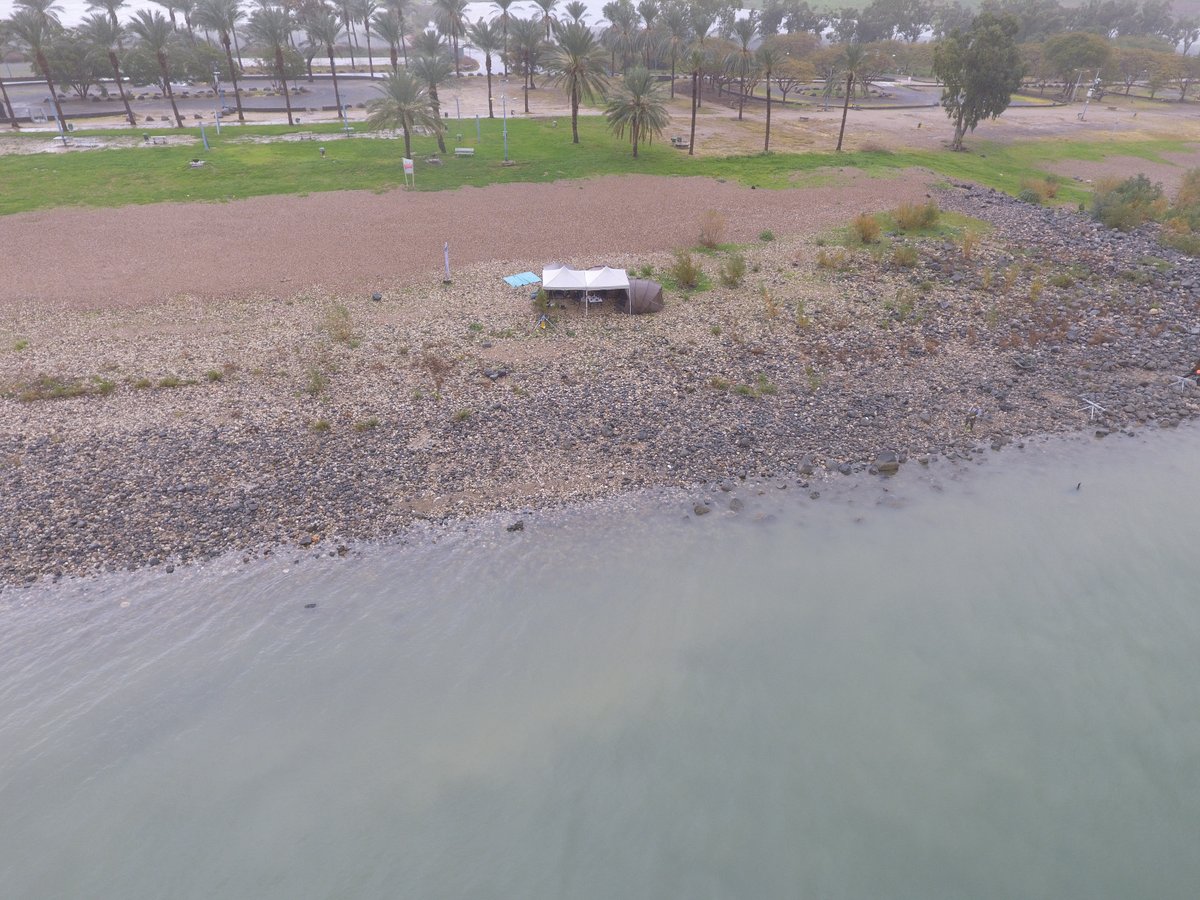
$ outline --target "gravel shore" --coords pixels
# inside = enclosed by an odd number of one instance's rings
[[[885,473],[938,455],[967,458],[1038,433],[1087,429],[1097,434],[1173,425],[1200,413],[1200,390],[1180,378],[1200,358],[1200,263],[1160,247],[1151,228],[1125,235],[1108,232],[1074,213],[1031,206],[986,190],[959,185],[934,193],[941,207],[979,219],[978,241],[892,239],[917,256],[818,245],[813,222],[841,225],[862,208],[881,209],[926,193],[915,180],[866,206],[781,211],[809,192],[753,192],[754,227],[726,214],[749,267],[742,287],[723,287],[716,277],[730,250],[695,256],[714,287],[689,294],[671,290],[662,314],[633,318],[608,310],[552,309],[553,326],[541,330],[527,291],[510,290],[499,277],[548,262],[552,235],[527,255],[472,264],[445,287],[427,267],[374,280],[380,302],[364,290],[249,291],[236,300],[159,299],[140,293],[72,305],[55,318],[30,314],[29,299],[9,294],[0,331],[0,584],[14,585],[110,569],[181,563],[239,549],[247,559],[285,544],[334,552],[354,541],[398,534],[413,523],[584,500],[648,486],[696,486],[778,478],[817,491],[822,481],[865,470]],[[584,253],[581,237],[556,259],[665,271],[673,258],[612,233],[605,253]],[[690,243],[697,225],[681,213],[680,234],[653,247]],[[578,185],[533,186],[568,196]],[[760,228],[773,228],[776,240],[756,240]]]

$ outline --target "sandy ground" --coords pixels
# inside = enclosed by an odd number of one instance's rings
[[[220,204],[164,204],[108,209],[60,209],[0,217],[0,245],[6,249],[5,277],[0,280],[0,309],[16,317],[21,311],[147,305],[182,296],[215,297],[262,294],[287,297],[312,289],[336,292],[389,290],[419,278],[436,284],[443,263],[443,242],[450,242],[452,268],[497,259],[520,259],[533,271],[554,260],[580,265],[601,264],[611,256],[667,250],[696,244],[701,213],[715,208],[728,222],[727,240],[752,242],[764,228],[783,234],[813,234],[844,223],[855,215],[925,198],[929,176],[915,172],[896,179],[867,178],[847,171],[841,184],[787,191],[767,191],[708,179],[619,176],[549,184],[510,184],[443,192],[332,192],[306,196],[272,196]]]

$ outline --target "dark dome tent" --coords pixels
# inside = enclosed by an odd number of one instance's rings
[[[639,279],[630,279],[628,291],[628,302],[622,307],[624,311],[634,315],[654,313],[662,310],[664,305],[662,286],[657,282]]]

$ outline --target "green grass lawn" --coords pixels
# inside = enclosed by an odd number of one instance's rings
[[[853,166],[878,176],[907,167],[923,167],[947,178],[975,181],[1016,195],[1025,179],[1044,175],[1045,164],[1065,159],[1099,159],[1112,154],[1158,160],[1163,152],[1189,149],[1183,139],[1092,143],[1053,140],[1004,145],[976,143],[973,152],[915,151],[844,153],[816,152],[698,158],[672,148],[665,140],[640,149],[640,158],[633,160],[628,143],[609,135],[600,116],[580,118],[581,144],[572,145],[569,119],[509,120],[509,166],[503,165],[502,122],[484,120],[478,141],[474,122],[450,123],[447,145],[476,147],[474,158],[456,158],[449,152],[440,167],[423,162],[436,148],[433,138],[415,138],[416,189],[426,191],[509,182],[539,182],[612,174],[692,175],[726,179],[770,189],[790,187],[799,173],[831,166]],[[402,141],[361,138],[322,141],[320,135],[337,133],[337,125],[304,127],[262,126],[227,128],[219,138],[209,129],[210,150],[204,151],[197,129],[145,132],[194,138],[188,146],[152,146],[55,154],[43,153],[0,156],[0,215],[61,206],[111,206],[169,201],[219,201],[263,195],[291,194],[350,189],[385,190],[401,184]],[[317,141],[255,142],[253,138],[302,131],[317,131]],[[1059,193],[1060,202],[1082,202],[1089,193],[1084,186],[1066,182]],[[75,136],[131,136],[129,130],[77,132]],[[204,158],[205,166],[193,170],[187,163],[194,158]],[[45,142],[47,134],[17,139]]]

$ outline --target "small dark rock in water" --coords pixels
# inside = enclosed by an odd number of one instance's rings
[[[306,609],[313,609],[317,607],[317,605],[315,602],[311,602],[304,605],[305,610]]]
[[[524,530],[525,524],[523,520],[518,520],[518,521],[507,526],[506,530],[509,532],[520,532]]]
[[[852,472],[852,465],[848,462],[838,465],[838,471],[843,475],[850,475]]]
[[[372,295],[372,300],[379,303],[382,299],[382,294],[379,292],[374,292]]]
[[[339,557],[344,557],[349,552],[349,548],[345,545],[340,545],[336,548],[336,552]]]
[[[299,546],[304,547],[308,547],[312,545],[313,541],[312,536],[306,534],[301,538],[299,542]]]
[[[735,512],[740,511],[744,508],[744,502],[740,498],[734,497],[729,504],[729,509]]]
[[[167,565],[164,570],[168,573],[173,573],[175,569],[175,565]]]
[[[891,451],[884,451],[879,453],[874,463],[875,469],[882,475],[893,475],[897,473],[900,466],[900,462],[897,454]]]
[[[698,503],[694,505],[693,511],[696,516],[700,516],[707,515],[711,511],[709,507],[701,503]]]

